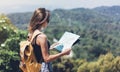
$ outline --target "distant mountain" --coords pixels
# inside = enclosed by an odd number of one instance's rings
[[[114,15],[118,16],[116,15],[120,15],[120,6],[113,6],[111,7],[104,6],[100,7],[97,7],[93,9],[99,12],[105,14]]]
[[[28,12],[24,13],[12,13],[7,15],[10,19],[12,23],[16,26],[21,29],[26,29],[27,26],[29,22],[32,15],[32,12]]]
[[[70,25],[83,25],[80,27],[86,26],[84,27],[90,26],[88,27],[94,28],[92,27],[99,29],[107,29],[105,28],[109,29],[106,31],[111,31],[111,29],[116,29],[120,30],[120,6],[115,6],[109,7],[101,6],[103,7],[98,7],[93,9],[79,8],[71,9],[67,10],[63,9],[56,9],[52,11],[51,12],[51,16],[50,25],[67,25],[65,26]],[[22,29],[26,29],[27,25],[28,26],[30,19],[32,15],[32,12],[27,12],[25,13],[16,13],[8,14],[7,16],[11,19],[12,23],[16,25],[18,28]],[[111,28],[112,27],[114,28]]]
[[[116,20],[120,20],[120,6],[114,6],[110,7],[102,6],[103,7],[98,7],[93,9],[101,14],[109,16],[115,18]]]

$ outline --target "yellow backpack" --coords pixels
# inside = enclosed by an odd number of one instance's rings
[[[34,33],[30,41],[26,40],[27,41],[21,41],[20,44],[20,59],[21,57],[20,66],[19,64],[20,69],[24,72],[40,72],[41,66],[41,64],[37,62],[37,61],[34,54],[33,47],[31,43],[33,39],[38,33],[35,34]]]

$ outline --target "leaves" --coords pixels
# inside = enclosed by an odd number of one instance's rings
[[[119,36],[120,38],[120,32],[119,34],[120,27],[119,16],[110,16],[102,11],[98,12],[98,11],[94,9],[89,9],[80,8],[76,9],[66,10],[61,9],[57,9],[52,11],[51,14],[51,19],[47,29],[45,31],[45,35],[46,33],[51,44],[55,41],[52,40],[55,39],[59,40],[62,34],[66,31],[72,32],[77,34],[81,36],[80,38],[80,42],[74,45],[72,49],[74,53],[73,57],[69,59],[60,58],[53,62],[53,68],[55,72],[102,72],[115,72],[120,71],[120,56],[119,58],[120,52],[120,41]],[[18,13],[14,14],[8,14],[9,18],[7,18],[4,14],[0,15],[0,70],[1,68],[0,72],[18,72],[19,70],[19,59],[20,61],[19,54],[19,42],[22,40],[26,39],[27,35],[27,31],[26,29],[31,16],[31,13]],[[18,29],[10,22],[12,21],[17,27],[21,28],[19,29]],[[24,29],[25,30],[20,30],[20,29]],[[53,53],[56,53],[54,50]],[[10,17],[11,21],[9,19]],[[108,13],[110,12],[109,10]]]

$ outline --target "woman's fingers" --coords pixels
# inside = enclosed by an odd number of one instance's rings
[[[65,55],[69,55],[71,50],[71,48],[67,48],[69,49],[65,49],[64,51],[61,52]]]

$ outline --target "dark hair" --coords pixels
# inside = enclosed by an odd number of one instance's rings
[[[49,15],[50,17],[49,11],[44,8],[38,8],[38,9],[34,11],[33,15],[30,21],[29,27],[28,28],[29,32],[32,32],[37,29],[41,26],[42,26],[42,25],[45,21],[49,22]]]

